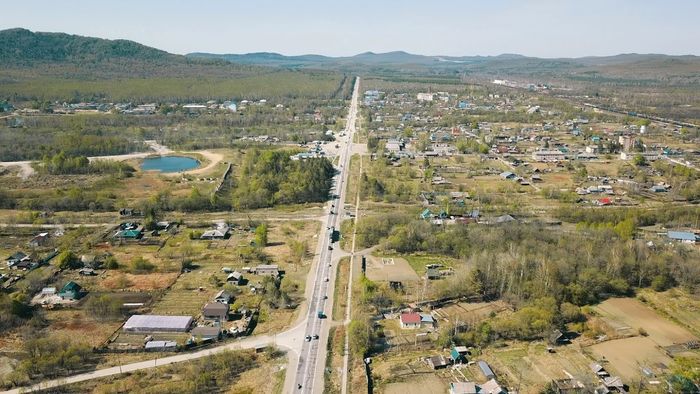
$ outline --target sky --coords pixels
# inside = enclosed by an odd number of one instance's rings
[[[334,56],[349,56],[368,51],[383,52],[399,50],[426,55],[472,56],[511,53],[548,58],[563,57],[603,56],[624,53],[659,53],[675,55],[700,54],[700,0],[383,0],[246,0],[123,0],[116,2],[75,0],[71,1],[22,0],[3,3],[0,14],[0,29],[20,27],[35,31],[61,32],[112,39],[127,39],[178,54],[194,52],[229,53],[276,52],[288,55],[315,54]]]

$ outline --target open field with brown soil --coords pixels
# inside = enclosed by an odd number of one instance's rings
[[[669,366],[671,362],[671,358],[667,356],[661,348],[649,337],[630,337],[608,341],[591,346],[590,349],[596,356],[607,361],[604,367],[628,380],[639,378],[641,372],[640,368],[645,367],[658,368],[661,366]]]
[[[681,326],[662,317],[652,309],[646,306],[636,299],[632,298],[612,298],[598,305],[595,309],[599,313],[614,326],[616,325],[621,328],[630,327],[637,331],[641,328],[648,333],[648,337],[656,344],[660,346],[667,346],[682,343],[693,340],[697,340],[697,337]]]

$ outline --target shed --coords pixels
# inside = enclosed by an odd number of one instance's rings
[[[433,369],[438,370],[436,369],[441,369],[446,367],[451,364],[450,363],[448,359],[441,355],[437,355],[435,356],[429,357],[425,359],[425,362]]]
[[[271,276],[278,276],[279,274],[279,269],[278,265],[274,264],[262,264],[255,267],[254,271],[256,275]]]
[[[145,333],[156,332],[187,332],[191,326],[194,319],[190,316],[175,316],[153,315],[132,315],[126,322],[123,327],[123,330],[127,332],[141,332]]]
[[[199,338],[204,341],[211,340],[216,340],[220,339],[221,335],[221,329],[218,327],[198,326],[191,330],[191,335],[195,338]]]
[[[433,267],[431,268],[427,268],[426,273],[426,277],[431,280],[440,278],[440,273],[438,268]]]
[[[492,378],[485,383],[480,385],[479,386],[479,393],[488,394],[507,394],[507,391],[494,379]]]
[[[476,363],[483,374],[486,378],[487,379],[495,379],[496,375],[495,374],[490,367],[485,361],[481,360]]]

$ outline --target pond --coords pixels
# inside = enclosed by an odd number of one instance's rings
[[[145,158],[141,166],[141,169],[146,171],[155,170],[166,173],[186,171],[199,167],[200,163],[199,161],[193,158],[184,156],[160,156],[162,157]]]

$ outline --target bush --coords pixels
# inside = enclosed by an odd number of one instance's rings
[[[133,273],[146,273],[151,272],[155,270],[156,266],[147,260],[142,257],[139,257],[133,261],[131,267]]]

